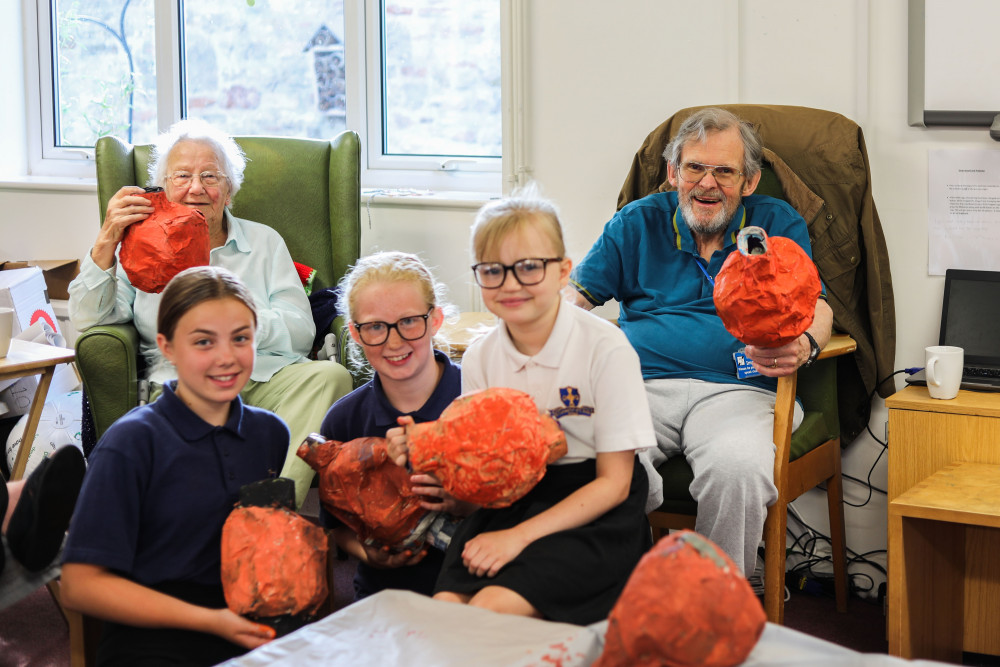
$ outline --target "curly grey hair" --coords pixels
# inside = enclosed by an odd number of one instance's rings
[[[230,197],[234,197],[239,190],[243,181],[246,159],[244,152],[232,137],[205,121],[198,119],[184,119],[172,125],[168,131],[160,135],[154,140],[151,159],[148,169],[150,182],[159,187],[165,187],[167,165],[169,154],[179,142],[188,141],[204,144],[211,147],[220,163],[221,169],[230,183]]]

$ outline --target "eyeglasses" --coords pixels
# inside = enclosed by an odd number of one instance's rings
[[[220,186],[221,181],[228,178],[225,174],[215,171],[205,171],[198,174],[194,174],[184,171],[176,171],[168,176],[168,180],[176,187],[189,187],[196,177],[205,188],[215,188]]]
[[[530,286],[540,283],[544,278],[548,263],[562,261],[563,257],[553,258],[524,258],[508,266],[498,262],[484,262],[475,264],[471,267],[478,285],[486,289],[498,289],[504,284],[508,272],[512,271],[515,278],[522,286]]]
[[[692,183],[698,183],[705,177],[706,173],[711,173],[716,182],[721,186],[728,187],[736,184],[743,173],[743,172],[733,167],[725,166],[703,164],[695,162],[686,162],[681,165],[679,171],[681,178],[686,181]]]
[[[401,339],[409,341],[417,340],[423,337],[427,331],[427,320],[434,309],[433,305],[426,314],[406,317],[401,318],[394,323],[389,323],[382,321],[373,321],[353,324],[358,333],[362,343],[372,346],[381,345],[388,340],[390,330],[394,328]]]

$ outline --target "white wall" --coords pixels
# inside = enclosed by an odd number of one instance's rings
[[[617,194],[634,153],[650,129],[681,107],[718,102],[776,103],[821,107],[842,113],[862,125],[869,150],[876,202],[889,247],[895,293],[898,337],[896,367],[920,365],[923,347],[936,341],[943,279],[927,276],[927,152],[929,148],[956,147],[1000,149],[982,130],[908,128],[907,123],[907,0],[723,0],[710,6],[662,0],[526,0],[528,20],[527,146],[523,160],[543,188],[562,208],[571,254],[579,260],[613,212]],[[468,281],[467,229],[474,208],[376,200],[363,214],[364,248],[395,248],[422,252],[451,286],[453,301],[465,308],[476,306]],[[18,258],[81,257],[87,250],[99,223],[93,193],[0,188],[0,256]],[[857,552],[885,547],[885,497],[877,493],[866,508],[848,511],[848,545]],[[866,435],[845,450],[844,472],[865,479],[881,448]],[[808,522],[826,529],[821,495],[796,503]],[[16,151],[23,143],[22,124],[0,123],[0,146]],[[16,99],[24,85],[19,73],[0,69],[0,85]],[[13,46],[16,30],[3,29],[12,39],[0,41],[0,59],[7,63],[21,61]],[[871,429],[881,437],[887,416],[881,399],[876,399]],[[858,504],[866,495],[856,484],[846,483],[846,500]],[[876,486],[886,488],[885,455],[871,477]],[[0,169],[9,168],[10,154],[0,157]]]

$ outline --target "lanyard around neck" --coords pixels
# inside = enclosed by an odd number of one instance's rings
[[[714,290],[715,282],[714,278],[710,275],[699,257],[693,256],[695,260],[696,264],[710,284]]]

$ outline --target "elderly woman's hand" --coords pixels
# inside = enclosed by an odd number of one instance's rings
[[[124,186],[109,201],[104,223],[91,250],[91,257],[97,266],[105,270],[111,267],[115,260],[115,252],[123,237],[126,228],[130,225],[145,219],[154,212],[151,202],[143,196],[145,192],[143,188],[136,186]]]

